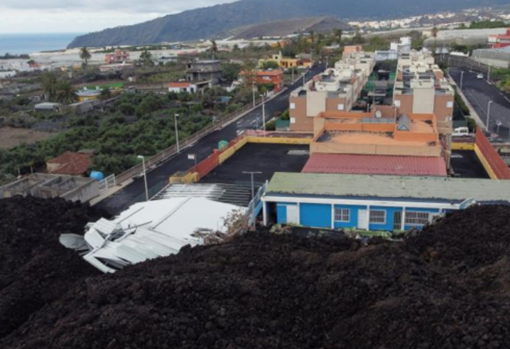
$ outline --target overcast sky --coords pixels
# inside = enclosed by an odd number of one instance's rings
[[[233,2],[237,0],[0,0],[0,33],[86,33],[107,28],[138,23],[165,15],[181,12],[190,9],[215,5],[216,4]]]

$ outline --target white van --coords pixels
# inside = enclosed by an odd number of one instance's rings
[[[469,131],[468,127],[461,127],[454,129],[452,136],[455,137],[462,137],[469,136]]]

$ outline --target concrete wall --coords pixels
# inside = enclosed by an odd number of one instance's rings
[[[433,88],[430,89],[426,88],[420,89],[422,88],[415,88],[413,92],[414,93],[413,104],[413,113],[422,114],[433,114],[434,110],[435,92]]]
[[[448,117],[452,117],[454,108],[452,107],[448,107],[450,101],[450,105],[454,104],[454,95],[436,95],[435,98],[434,113],[439,123],[448,120]]]
[[[326,100],[329,92],[315,92],[309,91],[307,94],[307,99],[306,112],[308,117],[314,117],[320,113],[326,111]]]
[[[302,132],[308,132],[313,133],[313,128],[314,118],[312,118],[307,116],[307,101],[306,96],[301,96],[299,97],[290,97],[290,103],[295,104],[295,108],[290,110],[290,127],[291,131]]]
[[[350,154],[373,155],[386,155],[409,156],[420,156],[437,157],[441,156],[441,149],[438,145],[434,147],[430,146],[412,146],[390,145],[358,144],[343,144],[331,142],[312,142],[310,146],[310,153],[313,154],[317,153],[340,154]]]

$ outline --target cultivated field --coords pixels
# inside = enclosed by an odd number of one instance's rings
[[[47,139],[56,134],[49,132],[35,131],[28,129],[21,128],[1,127],[0,130],[0,149],[8,149],[23,144],[31,144]]]

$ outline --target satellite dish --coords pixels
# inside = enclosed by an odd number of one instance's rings
[[[379,110],[378,109],[375,113],[375,117],[379,119],[382,118],[382,112]]]

